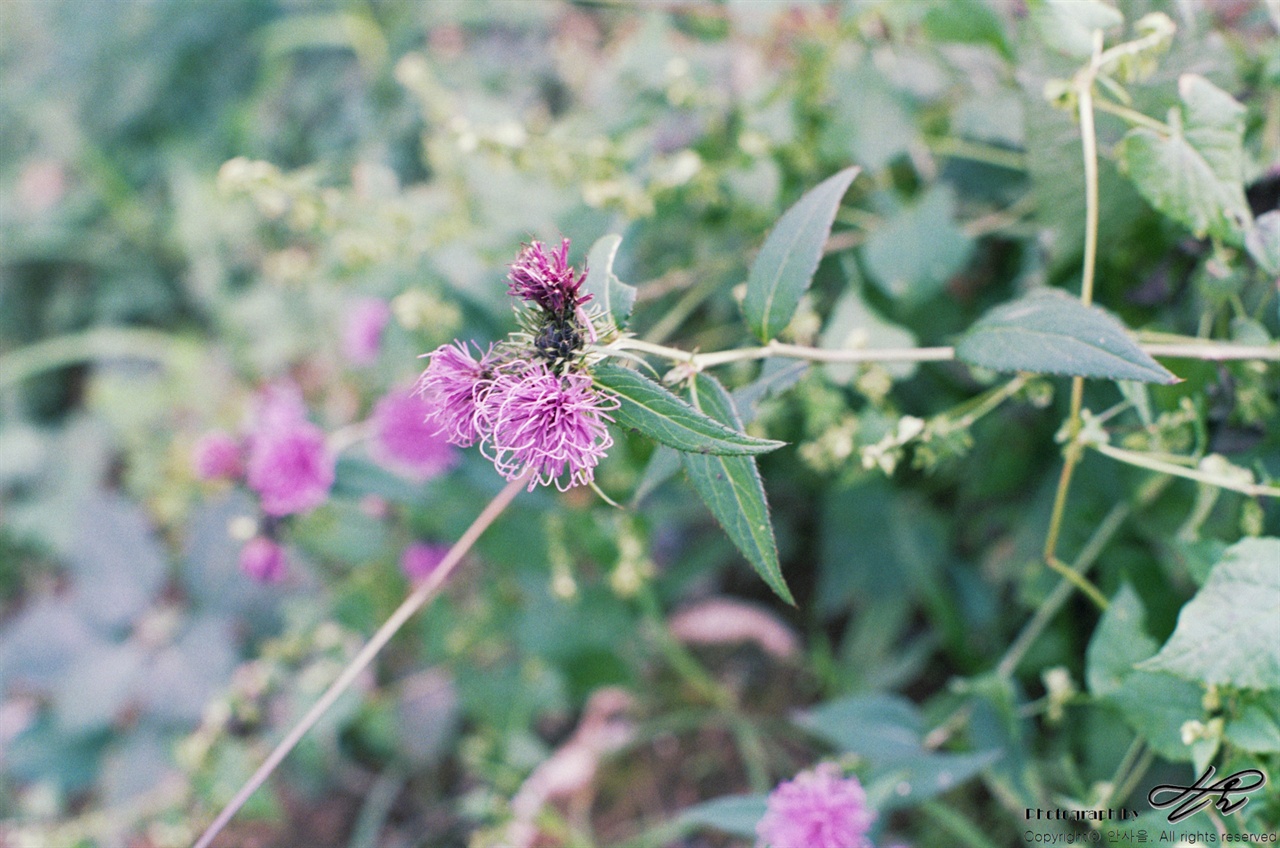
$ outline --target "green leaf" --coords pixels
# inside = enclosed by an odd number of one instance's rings
[[[1002,21],[991,8],[980,0],[945,0],[929,7],[923,20],[925,34],[934,41],[946,41],[968,43],[987,43],[1008,59],[1012,52],[1006,39]]]
[[[1144,669],[1167,672],[1208,685],[1225,684],[1240,688],[1263,690],[1280,688],[1280,538],[1252,538],[1241,541],[1227,550],[1195,597],[1182,608],[1174,633],[1157,655],[1141,665]]]
[[[1105,31],[1120,26],[1124,19],[1122,14],[1110,5],[1099,0],[1042,0],[1031,7],[1031,15],[1034,23],[1044,41],[1055,49],[1076,58],[1083,59],[1090,57],[1093,49],[1093,33],[1096,29]]]
[[[696,491],[731,540],[770,588],[785,601],[795,604],[781,573],[767,500],[754,456],[724,456],[684,453],[682,457],[687,474]],[[700,372],[695,381],[698,407],[717,421],[738,431],[743,425],[728,393],[711,375]]]
[[[763,816],[767,807],[767,798],[763,795],[750,795],[748,796],[724,796],[700,803],[686,809],[680,814],[680,821],[687,827],[708,827],[733,835],[749,839],[756,838],[756,826]]]
[[[1244,154],[1242,144],[1245,108],[1226,93],[1199,75],[1185,74],[1179,78],[1180,106],[1169,111],[1170,135],[1142,126],[1129,131],[1119,145],[1119,162],[1144,198],[1157,210],[1188,227],[1200,239],[1208,235],[1236,244],[1242,244],[1252,216],[1243,189]]]
[[[810,285],[819,262],[840,202],[860,168],[852,167],[838,172],[801,197],[779,220],[770,233],[751,267],[743,308],[749,327],[762,342],[777,336],[789,323],[801,297]]]
[[[872,770],[868,777],[868,797],[878,801],[877,808],[886,811],[914,805],[949,790],[970,779],[1000,759],[1003,753],[997,749],[976,752],[950,753],[924,752],[896,761],[892,765]]]
[[[1118,320],[1098,308],[1087,306],[1057,290],[1041,290],[1014,302],[997,307],[978,320],[959,340],[955,349],[957,358],[966,363],[999,371],[1022,371],[1121,380],[1125,379],[1168,384],[1179,382],[1177,378],[1138,347]]]
[[[1159,647],[1158,642],[1145,631],[1144,624],[1145,612],[1138,594],[1126,582],[1115,595],[1100,621],[1088,646],[1086,657],[1086,680],[1090,693],[1099,698],[1108,696],[1119,690],[1124,679],[1132,673],[1136,664],[1151,657]]]
[[[1140,668],[1125,678],[1119,689],[1106,699],[1118,708],[1128,724],[1141,734],[1156,753],[1171,761],[1191,761],[1194,751],[1182,741],[1181,729],[1187,721],[1205,719],[1202,701],[1204,691],[1203,687],[1168,673],[1147,671]]]
[[[954,219],[956,202],[954,191],[946,185],[936,185],[917,202],[901,211],[868,237],[863,254],[870,279],[889,297],[915,303],[924,301],[941,291],[949,279],[967,264],[975,242],[957,226]]]
[[[1238,713],[1226,722],[1224,732],[1226,739],[1236,746],[1252,753],[1280,753],[1280,720],[1277,716],[1280,712],[1280,697],[1275,693],[1270,693],[1272,703],[1268,704],[1259,699],[1247,701],[1240,708]]]
[[[723,455],[744,455],[764,453],[782,447],[783,442],[756,438],[729,428],[693,408],[658,384],[633,370],[611,365],[601,365],[594,370],[597,385],[617,396],[620,406],[611,414],[620,425],[633,428],[661,443],[682,451]]]
[[[621,235],[609,234],[598,239],[590,249],[587,259],[587,275],[583,284],[584,291],[593,295],[593,302],[587,306],[598,305],[619,330],[625,327],[632,311],[637,293],[636,288],[621,282],[613,271],[613,265],[621,239]]]
[[[876,763],[900,761],[922,753],[923,722],[918,709],[913,703],[899,696],[879,693],[844,697],[818,705],[800,714],[795,721],[798,725],[829,742],[842,752],[856,754]]]
[[[1258,217],[1246,237],[1246,245],[1250,253],[1264,270],[1269,274],[1280,275],[1280,210],[1273,210]]]

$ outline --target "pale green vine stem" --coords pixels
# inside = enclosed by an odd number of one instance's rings
[[[450,550],[433,573],[418,585],[382,625],[305,715],[276,746],[262,764],[246,782],[195,843],[193,848],[206,848],[298,743],[367,667],[386,644],[417,611],[436,595],[441,587],[481,535],[503,511],[528,482],[529,471],[506,485],[485,508]]]
[[[102,327],[54,337],[0,355],[0,389],[15,385],[44,372],[89,361],[118,359],[151,361],[163,364],[169,363],[177,351],[180,343],[178,338],[160,331],[134,328],[112,328]]]
[[[1189,468],[1151,455],[1125,449],[1106,444],[1099,443],[1090,445],[1093,449],[1106,456],[1131,465],[1160,473],[1183,478],[1237,492],[1254,497],[1273,497],[1280,498],[1280,487],[1258,483],[1214,473],[1197,468]]]
[[[953,347],[941,347],[877,349],[830,349],[802,346],[773,341],[761,346],[703,353],[692,352],[628,336],[616,340],[609,345],[596,348],[597,352],[607,354],[626,351],[645,353],[690,366],[696,370],[742,361],[749,361],[777,357],[829,363],[910,362],[951,361],[956,359]],[[1243,345],[1226,342],[1161,342],[1138,345],[1151,356],[1216,361],[1251,360],[1262,361],[1280,361],[1280,345]]]
[[[1089,64],[1077,74],[1074,83],[1078,99],[1085,181],[1086,215],[1080,300],[1086,307],[1092,304],[1097,251],[1099,216],[1099,187],[1096,132],[1093,107],[1093,87],[1103,56],[1101,31],[1095,31],[1093,56]],[[1082,425],[1083,377],[1072,378],[1067,445],[1045,541],[1043,557],[1046,564],[1086,594],[1103,610],[1108,603],[1099,590],[1080,573],[1070,568],[1057,557],[1057,547],[1072,477],[1083,451],[1078,439]]]

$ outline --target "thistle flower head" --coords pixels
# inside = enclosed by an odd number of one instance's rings
[[[868,807],[864,790],[856,778],[843,778],[837,766],[828,763],[801,773],[791,780],[779,784],[769,796],[766,813],[757,825],[757,832],[762,844],[774,848],[872,848],[867,834],[876,818],[875,812]]]
[[[436,423],[427,419],[433,410],[418,393],[401,388],[392,390],[375,405],[371,418],[373,429],[372,455],[380,463],[409,477],[422,481],[432,478],[451,468],[458,460],[457,452],[452,448]]]
[[[591,298],[590,294],[580,295],[580,288],[586,276],[585,271],[579,274],[567,261],[570,239],[564,238],[558,250],[548,252],[542,243],[535,240],[524,246],[508,274],[510,294],[540,307],[551,315],[565,317],[572,315]]]
[[[528,488],[555,483],[560,490],[594,481],[594,469],[612,443],[606,422],[613,420],[605,411],[616,407],[619,401],[598,391],[588,374],[575,371],[557,374],[545,362],[537,361],[532,363],[512,362],[498,371],[484,401],[483,419],[490,431],[482,449],[505,478],[514,479],[529,470],[534,471]]]
[[[483,438],[486,430],[481,421],[481,402],[490,390],[495,357],[492,347],[477,360],[463,343],[443,344],[429,355],[429,365],[419,379],[416,388],[427,408],[427,421],[433,424],[437,433],[443,433],[448,443],[467,448]]]

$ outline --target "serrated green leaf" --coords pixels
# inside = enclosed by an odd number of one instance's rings
[[[1280,538],[1245,539],[1228,549],[1198,593],[1181,610],[1174,633],[1157,655],[1141,665],[1145,670],[1166,672],[1208,685],[1224,685],[1259,690],[1280,689]]]
[[[1210,235],[1235,244],[1242,244],[1252,216],[1243,189],[1244,154],[1242,145],[1245,108],[1226,93],[1199,75],[1185,74],[1179,79],[1180,106],[1170,111],[1171,136],[1143,126],[1129,131],[1118,148],[1119,162],[1144,198],[1157,210],[1183,224],[1200,238]]]
[[[1121,380],[1125,379],[1168,384],[1179,382],[1177,378],[1140,349],[1117,319],[1097,308],[1087,306],[1057,290],[1042,290],[989,311],[960,338],[955,349],[956,357],[965,363],[1000,371],[1020,371]]]
[[[734,544],[771,589],[786,602],[795,604],[781,573],[767,500],[754,456],[720,456],[684,453],[682,459],[689,478],[698,494]],[[743,426],[728,392],[710,375],[701,372],[695,379],[698,407],[712,418],[736,430]]]
[[[1006,39],[1002,20],[989,6],[979,0],[946,0],[931,5],[925,15],[923,23],[925,34],[934,41],[949,41],[967,43],[987,43],[1007,58],[1011,58],[1012,52]]]
[[[620,406],[611,413],[618,424],[635,429],[661,443],[682,451],[721,455],[747,455],[764,453],[782,447],[783,442],[756,438],[734,430],[699,412],[655,382],[633,370],[611,365],[601,365],[594,370],[596,384],[617,396]]]
[[[749,327],[762,342],[777,336],[789,323],[802,295],[809,288],[841,200],[860,169],[852,167],[838,172],[801,197],[778,221],[764,243],[750,270],[743,308]]]
[[[1096,29],[1105,31],[1119,26],[1124,22],[1123,14],[1102,0],[1041,0],[1030,7],[1032,19],[1043,40],[1055,49],[1076,58],[1089,58],[1093,49],[1093,33]]]
[[[1246,245],[1250,253],[1262,268],[1269,274],[1280,275],[1280,210],[1274,210],[1258,217],[1246,237]]]
[[[869,236],[863,254],[869,277],[876,286],[888,296],[911,303],[919,303],[938,293],[952,276],[966,266],[974,246],[974,240],[958,227],[955,221],[956,198],[953,190],[946,185],[937,185],[929,190],[921,199],[898,213]]]
[[[610,234],[598,239],[590,249],[587,259],[587,275],[583,284],[584,291],[593,295],[592,305],[601,308],[618,329],[625,327],[633,308],[637,293],[636,288],[621,282],[613,271],[613,264],[622,239],[620,235]]]
[[[1117,691],[1126,677],[1132,673],[1136,664],[1151,657],[1159,647],[1158,642],[1146,632],[1144,625],[1145,612],[1138,594],[1126,582],[1115,595],[1096,628],[1087,649],[1086,660],[1086,680],[1089,691],[1095,697],[1105,697]]]

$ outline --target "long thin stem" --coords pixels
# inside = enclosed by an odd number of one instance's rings
[[[628,336],[596,349],[605,354],[627,351],[645,353],[700,369],[738,362],[777,357],[829,363],[905,362],[951,361],[955,359],[954,347],[942,347],[869,349],[831,349],[802,346],[773,341],[763,346],[699,353]],[[1226,342],[1201,342],[1190,341],[1141,343],[1139,347],[1151,356],[1212,361],[1245,360],[1280,361],[1280,345],[1245,345]]]
[[[1105,444],[1094,444],[1090,446],[1104,455],[1122,462],[1156,472],[1171,475],[1238,492],[1254,497],[1280,497],[1280,487],[1255,483],[1218,474],[1196,468],[1188,468],[1150,455]]]
[[[1100,205],[1096,131],[1093,106],[1093,88],[1102,50],[1102,32],[1094,31],[1095,45],[1091,62],[1076,78],[1085,180],[1086,215],[1080,300],[1086,307],[1092,303],[1095,275]],[[1099,591],[1082,575],[1064,565],[1057,556],[1057,546],[1072,478],[1083,451],[1078,439],[1081,430],[1084,380],[1078,376],[1072,379],[1067,445],[1064,454],[1064,463],[1058,483],[1043,552],[1043,561],[1105,609],[1106,601]]]
[[[195,843],[193,848],[206,848],[298,743],[343,694],[405,623],[435,595],[473,545],[528,482],[529,472],[508,484],[485,508],[449,551],[436,569],[410,593],[306,714],[277,745],[262,764],[246,782]]]

